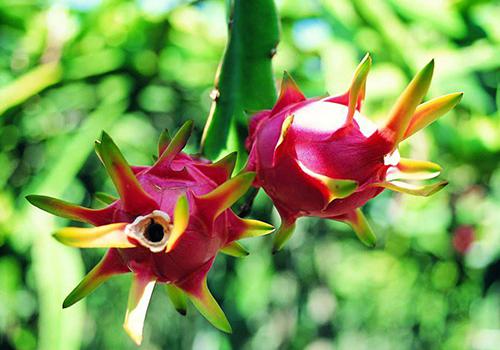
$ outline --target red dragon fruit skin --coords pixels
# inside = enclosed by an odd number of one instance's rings
[[[137,344],[141,343],[144,318],[155,283],[166,283],[168,296],[181,314],[186,313],[186,297],[191,300],[197,309],[216,327],[230,333],[231,328],[223,312],[207,288],[206,276],[219,250],[234,257],[248,254],[237,241],[242,238],[264,235],[274,231],[271,225],[255,220],[238,218],[229,207],[251,187],[255,174],[248,172],[230,178],[236,158],[233,153],[215,163],[193,157],[181,152],[187,141],[193,124],[188,121],[171,140],[167,132],[162,134],[159,144],[159,158],[152,167],[130,167],[108,134],[103,133],[101,140],[96,142],[96,151],[117,189],[120,198],[111,198],[108,206],[102,209],[89,209],[49,197],[32,195],[26,198],[34,205],[50,213],[66,218],[91,224],[94,228],[70,227],[61,229],[54,234],[57,240],[69,246],[85,248],[109,248],[105,256],[66,298],[62,307],[69,307],[89,294],[114,274],[133,272],[133,279],[130,291],[124,328]]]
[[[440,175],[441,167],[431,162],[401,158],[397,149],[399,143],[432,122],[455,106],[461,99],[463,93],[454,93],[420,104],[429,87],[432,77],[434,62],[427,64],[414,78],[396,102],[385,125],[379,128],[359,112],[365,96],[366,79],[371,65],[371,58],[367,54],[356,70],[349,90],[343,95],[332,97],[307,99],[289,76],[285,73],[279,98],[272,110],[261,111],[251,119],[246,146],[250,153],[247,169],[258,173],[254,185],[263,188],[273,201],[282,219],[282,224],[275,237],[274,251],[280,250],[293,232],[296,220],[300,217],[311,216],[332,219],[350,224],[362,242],[370,246],[375,245],[376,238],[360,209],[365,203],[386,189],[415,195],[428,196],[443,188],[448,182],[441,181],[426,185],[406,182],[402,180],[426,180]]]

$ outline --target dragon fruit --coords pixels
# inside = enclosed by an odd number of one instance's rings
[[[109,199],[109,205],[102,209],[90,209],[45,196],[33,195],[26,197],[32,204],[50,213],[66,218],[94,225],[92,228],[70,227],[61,229],[54,234],[57,240],[72,247],[91,248],[103,247],[109,249],[103,258],[68,296],[64,301],[63,307],[68,307],[85,297],[113,275],[132,272],[133,276],[124,325],[125,330],[137,344],[141,343],[143,326],[146,312],[155,283],[166,284],[168,294],[176,309],[183,315],[186,311],[186,300],[190,299],[197,309],[216,327],[230,333],[231,328],[223,312],[209,291],[207,285],[207,274],[219,250],[232,256],[244,256],[248,252],[236,241],[243,238],[263,235],[274,231],[271,225],[255,220],[239,218],[230,208],[250,187],[255,177],[255,173],[243,172],[231,178],[236,157],[233,153],[214,163],[182,153],[192,128],[192,122],[186,122],[172,139],[167,132],[162,133],[159,143],[159,157],[153,166],[129,166],[112,139],[104,132],[100,141],[96,141],[96,151],[118,191],[120,199],[104,195],[105,200]]]
[[[350,88],[345,94],[333,97],[307,99],[290,77],[285,73],[279,98],[272,110],[262,111],[254,115],[250,123],[246,147],[250,153],[247,169],[258,173],[254,185],[263,188],[273,201],[283,221],[274,239],[274,251],[280,250],[293,232],[297,218],[305,216],[313,216],[336,220],[350,224],[362,242],[370,246],[376,245],[376,238],[360,208],[368,201],[386,189],[415,195],[428,196],[443,188],[448,182],[440,181],[430,184],[412,183],[405,180],[425,180],[437,177],[441,170],[440,166],[431,162],[401,158],[397,148],[399,143],[423,128],[454,107],[461,99],[463,93],[454,93],[420,104],[430,85],[434,64],[432,60],[413,79],[396,102],[384,126],[379,128],[359,112],[365,96],[366,79],[371,65],[371,59],[368,53],[356,69]]]

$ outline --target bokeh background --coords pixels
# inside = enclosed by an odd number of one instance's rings
[[[366,212],[380,238],[376,249],[364,248],[345,224],[302,218],[295,235],[284,251],[272,257],[269,237],[246,242],[252,254],[243,260],[219,255],[208,281],[234,327],[233,335],[222,334],[208,324],[191,306],[185,318],[174,312],[162,288],[156,287],[146,321],[143,349],[499,349],[500,339],[500,121],[499,109],[500,5],[497,1],[449,0],[314,0],[278,0],[277,5],[282,22],[281,39],[273,64],[278,82],[284,69],[291,73],[308,96],[345,91],[358,60],[369,50],[375,60],[368,82],[364,113],[379,123],[413,74],[433,56],[436,60],[435,77],[428,97],[456,91],[465,91],[462,103],[446,116],[402,145],[403,154],[419,159],[430,159],[442,165],[450,186],[428,199],[384,193],[367,205]],[[217,66],[227,41],[225,1],[143,0],[139,1],[71,0],[2,0],[0,6],[0,349],[135,349],[122,328],[130,276],[116,276],[77,306],[62,311],[62,299],[98,260],[103,251],[65,248],[49,236],[55,228],[68,223],[30,207],[23,197],[31,193],[52,195],[86,205],[98,205],[91,194],[114,189],[93,152],[93,142],[105,128],[113,137],[131,163],[149,164],[161,129],[175,129],[188,119],[195,120],[195,131],[188,148],[195,153],[210,106],[210,95]],[[268,199],[260,192],[251,215],[280,223]]]

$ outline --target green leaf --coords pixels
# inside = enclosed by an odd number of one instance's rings
[[[229,40],[215,84],[212,95],[213,105],[203,133],[202,142],[202,153],[210,159],[218,159],[223,152],[238,151],[237,170],[241,169],[246,159],[244,144],[247,133],[248,118],[245,112],[272,108],[276,98],[276,91],[272,73],[271,60],[275,52],[279,39],[279,21],[273,0],[255,0],[251,1],[233,0],[231,4],[232,11],[229,21]]]

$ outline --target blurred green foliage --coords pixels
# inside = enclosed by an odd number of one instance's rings
[[[281,40],[273,63],[276,77],[289,70],[308,96],[344,92],[359,59],[369,50],[375,62],[368,80],[365,114],[380,122],[413,73],[432,57],[436,58],[435,77],[429,97],[455,91],[466,92],[460,106],[402,146],[402,154],[421,159],[430,159],[442,165],[451,185],[431,198],[416,198],[385,193],[370,203],[367,212],[381,241],[375,250],[366,249],[343,224],[304,218],[286,250],[272,257],[269,237],[248,242],[252,254],[243,260],[219,256],[208,280],[234,328],[232,336],[218,332],[190,307],[186,319],[175,313],[161,288],[157,288],[146,319],[144,349],[200,349],[497,349],[500,342],[500,120],[499,109],[500,5],[497,1],[375,0],[281,0],[276,2],[282,23]],[[175,129],[186,119],[194,119],[197,133],[190,139],[189,150],[196,153],[208,111],[213,80],[226,43],[226,4],[222,1],[141,0],[137,1],[72,0],[50,1],[0,1],[0,349],[135,349],[121,328],[130,276],[117,276],[76,307],[61,311],[62,299],[96,262],[103,251],[70,249],[54,242],[49,234],[64,222],[29,206],[23,196],[29,193],[47,194],[90,205],[95,191],[114,191],[92,150],[93,142],[104,128],[114,137],[131,163],[149,164],[159,132],[164,128]],[[268,199],[260,192],[252,214],[263,219],[278,220]]]

